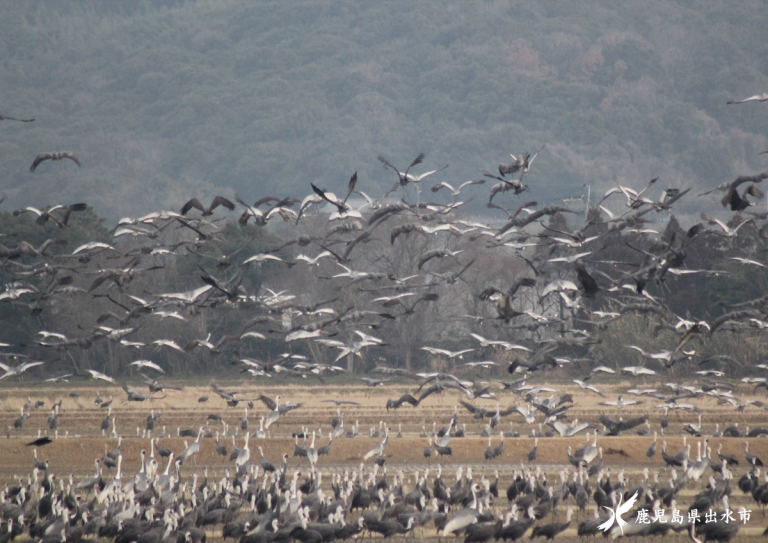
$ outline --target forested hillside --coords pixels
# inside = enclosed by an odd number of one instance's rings
[[[697,187],[677,213],[718,206],[715,196],[696,197],[703,189],[766,167],[768,112],[763,106],[726,106],[726,101],[768,91],[768,12],[761,2],[549,2],[427,1],[419,2],[314,0],[305,2],[41,2],[3,2],[0,23],[0,114],[37,119],[32,123],[0,122],[0,193],[8,196],[4,208],[84,201],[110,220],[163,208],[179,208],[189,197],[238,193],[249,201],[265,194],[304,196],[311,181],[338,192],[356,169],[362,190],[379,195],[391,185],[392,177],[375,158],[379,153],[404,166],[423,151],[427,170],[450,164],[439,180],[459,182],[475,178],[515,154],[548,145],[528,177],[532,196],[542,202],[586,194],[585,184],[601,195],[616,180],[636,187],[659,175],[666,186]],[[28,167],[39,151],[73,150],[83,164],[46,162],[31,174]]]

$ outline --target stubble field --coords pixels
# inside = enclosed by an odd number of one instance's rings
[[[251,439],[252,461],[259,462],[259,445],[267,459],[279,466],[283,454],[289,454],[288,469],[308,472],[308,464],[293,456],[295,441],[291,434],[305,428],[316,433],[316,448],[326,444],[337,406],[324,400],[344,400],[360,404],[339,406],[347,431],[358,421],[359,436],[334,440],[330,454],[319,461],[317,467],[326,474],[359,468],[364,454],[382,440],[369,437],[372,428],[389,427],[391,433],[385,454],[389,475],[402,471],[408,488],[413,485],[413,471],[442,466],[447,483],[452,484],[456,467],[472,467],[476,477],[494,478],[494,469],[499,471],[501,490],[510,484],[513,470],[526,466],[540,466],[553,484],[559,483],[559,470],[571,467],[566,458],[567,446],[577,449],[585,443],[585,433],[570,438],[540,437],[536,462],[529,463],[526,457],[535,444],[530,431],[540,432],[541,413],[530,428],[518,413],[502,419],[502,424],[492,432],[492,447],[500,442],[499,432],[514,428],[522,437],[506,438],[503,457],[486,463],[483,456],[489,440],[479,435],[486,423],[474,420],[458,402],[462,397],[452,391],[428,399],[416,409],[407,405],[395,411],[385,411],[386,400],[414,390],[413,386],[397,385],[374,389],[358,386],[299,386],[291,382],[282,386],[258,387],[221,383],[225,388],[239,393],[237,398],[256,399],[259,394],[301,404],[301,408],[280,417],[279,423],[269,428],[267,439]],[[116,418],[117,434],[123,437],[122,446],[124,477],[138,472],[142,450],[149,452],[151,444],[145,434],[146,419],[152,409],[162,412],[151,435],[160,437],[160,445],[179,453],[195,438],[177,438],[178,430],[203,428],[224,434],[224,423],[206,420],[209,415],[220,415],[229,428],[221,442],[231,449],[233,435],[238,448],[243,446],[241,423],[247,401],[232,409],[207,386],[198,384],[158,395],[167,397],[150,402],[127,402],[125,393],[119,387],[73,386],[38,387],[21,384],[1,388],[0,423],[6,430],[6,439],[0,439],[0,484],[14,484],[27,479],[33,467],[33,448],[24,445],[42,433],[54,437],[47,424],[52,405],[62,399],[57,440],[38,449],[38,456],[61,481],[73,474],[75,482],[94,473],[94,461],[117,446],[118,439],[109,437],[112,425],[103,438],[100,428],[107,411],[93,402],[98,393],[104,401],[113,396],[112,413]],[[697,413],[672,411],[669,430],[659,438],[659,453],[649,460],[645,453],[654,436],[637,436],[634,429],[618,437],[600,436],[597,443],[604,448],[604,461],[614,483],[620,469],[633,485],[639,483],[646,466],[665,483],[670,475],[661,457],[661,442],[666,440],[668,452],[674,454],[683,447],[683,425],[697,422]],[[652,431],[660,431],[659,420],[663,413],[658,400],[645,398],[642,405],[620,410],[598,405],[602,398],[569,385],[555,386],[560,393],[572,393],[575,406],[568,411],[568,419],[597,423],[602,412],[614,418],[648,416]],[[722,430],[736,422],[742,429],[768,426],[768,411],[751,406],[741,413],[706,396],[692,401],[703,415],[702,436],[711,436],[716,422]],[[217,480],[235,465],[215,452],[215,439],[203,437],[199,453],[181,468],[184,480],[207,469],[208,479]],[[465,426],[467,437],[451,439],[452,456],[424,458],[427,439],[420,434],[446,426],[455,409],[458,405],[459,427]],[[768,440],[760,438],[709,438],[713,456],[721,442],[723,453],[739,458],[741,465],[734,470],[734,484],[747,469],[744,465],[744,441],[750,441],[750,452],[768,460]],[[750,496],[743,495],[735,486],[731,506],[734,510],[743,505],[754,512],[750,521],[738,536],[757,535],[768,523]],[[259,419],[270,412],[261,401],[254,401],[248,412],[249,430],[254,433],[259,427]],[[14,422],[28,400],[46,403],[32,412],[21,429],[14,429]],[[497,392],[502,407],[525,404],[521,399],[510,393]],[[692,482],[680,493],[688,503],[700,489],[700,483]],[[628,387],[626,382],[606,388],[606,397],[613,400],[617,392]],[[502,511],[508,508],[503,489],[495,505]],[[474,403],[495,410],[495,401],[483,400]],[[689,437],[691,455],[695,460],[697,439]],[[746,388],[736,392],[741,399],[754,398]],[[205,404],[197,401],[202,395],[210,398]],[[76,399],[69,396],[74,390],[80,395]],[[575,529],[563,535],[575,536]],[[369,459],[366,470],[373,466]]]

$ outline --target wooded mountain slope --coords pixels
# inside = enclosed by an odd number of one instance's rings
[[[85,201],[108,218],[179,206],[190,197],[237,191],[248,200],[269,193],[298,196],[309,193],[309,181],[339,191],[354,170],[360,171],[361,187],[377,195],[392,184],[391,175],[375,159],[378,153],[403,166],[423,150],[427,169],[450,164],[440,180],[459,182],[475,178],[508,159],[508,153],[531,152],[548,143],[529,178],[533,199],[547,200],[585,194],[585,184],[602,193],[616,179],[631,186],[660,175],[666,184],[707,188],[766,166],[766,109],[760,105],[726,106],[726,101],[768,91],[768,16],[763,2],[637,2],[337,1],[219,2],[3,2],[0,23],[0,114],[35,117],[35,123],[0,122],[0,190],[13,206]],[[37,152],[73,150],[84,164],[47,162],[30,174],[29,167]],[[697,199],[690,199],[691,212],[698,211]],[[708,196],[701,205],[717,204]]]

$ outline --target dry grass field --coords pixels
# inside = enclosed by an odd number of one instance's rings
[[[252,461],[259,461],[258,445],[262,447],[267,459],[278,465],[283,454],[289,454],[289,469],[309,469],[293,457],[294,441],[290,434],[304,427],[317,432],[316,447],[327,444],[331,420],[336,414],[336,405],[322,400],[333,399],[357,402],[359,406],[341,405],[346,430],[358,420],[361,434],[356,439],[335,439],[330,454],[320,460],[317,467],[326,472],[359,468],[363,455],[382,439],[369,437],[370,429],[385,423],[392,431],[385,455],[390,475],[402,470],[408,485],[414,484],[411,472],[442,464],[445,477],[452,483],[456,466],[472,466],[477,476],[493,477],[494,470],[500,471],[500,488],[507,488],[513,470],[525,464],[534,441],[529,435],[532,427],[538,434],[541,415],[530,429],[518,413],[504,419],[499,430],[509,430],[510,422],[523,437],[506,439],[503,457],[486,464],[483,455],[489,439],[479,437],[482,428],[458,402],[462,397],[452,391],[428,399],[416,409],[408,405],[389,413],[383,408],[388,397],[395,398],[414,388],[405,384],[373,389],[353,385],[301,386],[291,383],[282,386],[258,387],[221,383],[225,388],[239,392],[238,397],[257,399],[259,393],[285,401],[302,403],[302,407],[284,416],[269,431],[267,439],[251,439]],[[243,445],[240,423],[246,403],[231,409],[206,385],[187,386],[183,391],[167,391],[165,399],[142,402],[127,402],[125,393],[119,387],[77,386],[78,398],[69,397],[72,385],[40,387],[6,383],[0,391],[0,424],[6,429],[7,439],[0,439],[0,483],[14,483],[31,473],[33,450],[24,444],[49,430],[47,421],[52,405],[62,399],[58,440],[38,450],[39,459],[50,462],[50,469],[62,480],[73,474],[76,480],[94,473],[94,460],[115,447],[118,440],[101,436],[100,425],[107,412],[94,403],[97,392],[106,400],[113,396],[112,410],[119,435],[123,436],[123,468],[128,475],[139,470],[140,451],[149,451],[149,439],[141,438],[150,409],[162,412],[152,436],[164,435],[159,444],[178,452],[184,449],[184,438],[177,438],[177,429],[197,429],[201,426],[224,433],[222,423],[205,420],[209,414],[219,414],[229,425],[229,434],[221,441],[230,449],[235,434],[238,447]],[[648,466],[665,483],[669,475],[660,454],[662,439],[668,443],[668,452],[674,454],[683,447],[683,425],[697,421],[697,413],[670,412],[670,426],[664,437],[659,436],[659,453],[650,460],[645,453],[654,437],[640,437],[632,430],[619,437],[600,436],[598,444],[604,447],[605,465],[611,468],[612,482],[622,469],[632,484],[639,482],[642,470]],[[602,412],[614,418],[648,415],[652,430],[659,430],[659,400],[644,398],[645,404],[619,410],[598,405],[602,398],[569,385],[554,388],[574,396],[575,406],[568,412],[569,420],[596,422]],[[703,415],[703,436],[711,436],[717,422],[721,430],[737,422],[740,428],[768,427],[768,411],[752,406],[738,414],[729,404],[719,405],[711,398],[692,400]],[[586,440],[583,433],[571,438],[548,437],[539,438],[536,464],[546,471],[551,481],[558,481],[558,471],[570,466],[566,458],[566,447],[579,448]],[[452,457],[424,459],[423,453],[428,440],[419,436],[424,428],[429,435],[435,422],[438,429],[447,423],[458,404],[459,425],[465,425],[468,437],[451,439]],[[209,477],[219,477],[234,464],[215,454],[214,439],[203,439],[200,453],[181,468],[184,478],[207,469]],[[751,499],[734,488],[733,510],[742,505],[754,511],[748,529],[743,529],[739,537],[757,534],[768,522]],[[709,438],[714,453],[721,442],[724,453],[738,458],[742,465],[734,471],[735,482],[744,474],[744,438]],[[33,409],[20,431],[12,427],[27,400],[46,402],[41,408]],[[262,402],[256,401],[248,413],[251,432],[259,428],[259,418],[269,412]],[[768,439],[750,438],[750,452],[768,461]],[[522,402],[517,396],[498,392],[502,408]],[[699,491],[699,483],[690,482],[681,494],[690,499]],[[628,382],[606,387],[607,398],[625,389]],[[753,398],[747,388],[736,393],[741,399]],[[486,400],[476,403],[492,410],[495,402]],[[690,438],[692,457],[696,455],[696,439]],[[506,497],[500,496],[498,507],[506,508]],[[211,398],[206,404],[197,402],[202,395]],[[496,430],[492,442],[495,447],[500,441]],[[395,437],[401,428],[402,438]]]

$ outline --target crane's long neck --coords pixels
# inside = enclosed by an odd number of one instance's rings
[[[174,456],[174,454],[172,451],[171,454],[170,453],[168,463],[164,472],[164,475],[168,477],[169,473],[173,460]]]

